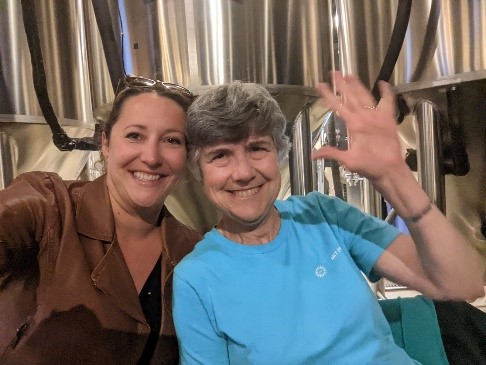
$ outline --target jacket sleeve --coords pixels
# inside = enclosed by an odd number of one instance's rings
[[[52,182],[49,173],[34,172],[20,175],[12,182],[10,186],[0,191],[0,274],[20,272],[39,255],[39,242],[50,234],[49,229],[46,225],[46,214],[53,213],[57,208],[52,190]]]
[[[179,344],[180,360],[181,365],[193,364],[206,365],[228,365],[229,363],[226,339],[221,335],[217,333],[210,319],[210,311],[205,308],[201,299],[194,288],[187,282],[179,277],[175,273],[173,285],[173,312],[174,322]]]

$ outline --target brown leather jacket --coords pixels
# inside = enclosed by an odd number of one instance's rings
[[[116,239],[114,220],[104,176],[92,182],[79,181],[63,182],[57,174],[36,172],[21,175],[6,189],[0,191],[0,364],[64,364],[137,364],[151,329],[144,316],[135,287]],[[190,251],[202,235],[184,226],[165,210],[161,227],[163,251],[162,264],[163,301],[161,334],[151,364],[178,364],[178,352],[171,312],[173,267]]]

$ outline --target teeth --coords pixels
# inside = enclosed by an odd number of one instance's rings
[[[234,193],[237,197],[241,197],[243,198],[251,196],[255,194],[259,191],[260,188],[258,187],[254,187],[256,188],[253,188],[245,190],[234,191]]]
[[[134,172],[133,174],[136,179],[143,181],[154,181],[160,179],[161,175],[145,174],[147,173],[138,172]]]

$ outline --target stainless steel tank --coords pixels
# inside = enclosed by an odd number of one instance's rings
[[[389,79],[399,97],[403,119],[399,128],[404,150],[412,163],[416,157],[417,178],[432,199],[450,219],[486,257],[486,229],[484,216],[486,211],[486,115],[485,110],[486,88],[486,2],[479,0],[381,1],[369,0],[358,1],[346,0],[333,0],[330,5],[333,10],[333,37],[337,40],[334,59],[336,67],[347,73],[358,74],[371,88],[381,71],[391,44],[395,24],[406,21],[406,30],[403,35],[403,43]],[[372,213],[377,211],[375,194],[363,181],[360,195],[362,206],[368,204]],[[408,19],[397,18],[397,14],[405,15],[404,8],[410,4]]]
[[[70,136],[86,136],[93,133],[94,120],[93,113],[99,117],[113,99],[113,69],[121,56],[124,72],[182,84],[196,91],[235,79],[267,85],[289,119],[289,132],[308,127],[309,119],[300,117],[303,111],[315,102],[317,95],[313,87],[316,80],[328,80],[327,72],[331,67],[329,47],[329,20],[327,3],[319,0],[299,1],[274,0],[266,1],[203,0],[125,1],[79,1],[61,2],[53,1],[35,2],[35,15],[38,23],[49,97],[59,120]],[[22,18],[22,10],[19,1],[5,1],[0,12],[1,23],[0,54],[5,85],[10,101],[3,103],[0,127],[19,142],[18,172],[40,169],[59,171],[64,178],[95,177],[95,157],[86,151],[60,152],[53,147],[48,151],[37,141],[48,142],[49,131],[42,117],[32,85],[32,66]],[[169,208],[183,221],[198,228],[207,229],[217,221],[217,215],[206,200],[199,186],[189,176],[168,201]],[[302,156],[307,156],[311,148],[305,135],[295,142],[301,142],[302,150],[293,149],[294,159],[308,164]],[[87,168],[84,172],[76,168],[68,172],[62,169],[62,165],[79,166],[64,160],[68,155]],[[289,169],[284,169],[283,197],[291,193]],[[303,175],[298,163],[291,171],[294,176]],[[295,180],[303,187],[308,179],[302,177]],[[38,156],[47,156],[45,163],[38,164]],[[107,35],[106,26],[111,27],[112,33]]]
[[[390,81],[401,98],[404,119],[399,128],[405,153],[407,149],[418,158],[417,177],[450,218],[482,252],[486,251],[484,229],[485,203],[485,154],[484,87],[486,64],[486,5],[482,0],[428,0],[411,2],[409,18],[396,17],[406,1],[396,0],[120,0],[67,1],[36,1],[35,10],[47,78],[47,90],[57,117],[70,136],[82,137],[92,135],[95,122],[93,115],[108,107],[113,98],[113,77],[123,72],[182,84],[198,92],[212,86],[236,79],[265,85],[281,105],[288,119],[293,146],[289,167],[283,170],[284,181],[281,196],[317,189],[338,192],[351,202],[376,215],[383,215],[381,199],[364,179],[352,187],[333,169],[327,186],[317,177],[319,166],[309,163],[308,154],[329,116],[326,107],[316,101],[317,95],[313,87],[317,81],[329,81],[328,70],[335,69],[357,74],[371,87],[379,75],[398,21],[406,25],[396,62],[393,66]],[[96,154],[85,151],[60,152],[51,144],[43,148],[50,134],[39,108],[32,85],[32,68],[22,18],[21,0],[5,0],[0,3],[0,58],[2,71],[0,79],[0,132],[8,133],[18,146],[17,173],[34,169],[48,169],[60,172],[64,178],[95,177]],[[198,228],[207,229],[217,220],[217,215],[204,197],[199,185],[189,178],[169,200],[169,207],[183,221]],[[346,141],[345,127],[331,121],[332,137]],[[450,167],[453,146],[460,146],[469,166],[467,173],[464,159],[452,158],[457,166]]]

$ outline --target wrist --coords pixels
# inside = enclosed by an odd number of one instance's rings
[[[433,205],[432,201],[429,201],[425,208],[424,208],[417,213],[406,217],[402,217],[403,220],[407,223],[416,223],[418,222],[432,210]]]

